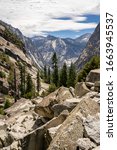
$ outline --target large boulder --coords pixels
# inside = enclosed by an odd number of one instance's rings
[[[34,108],[34,106],[32,102],[30,100],[22,98],[22,99],[19,100],[15,103],[9,108],[5,110],[6,115],[11,116],[12,116],[20,112],[27,112],[32,109]]]
[[[85,118],[89,115],[93,116],[99,112],[99,106],[96,102],[91,99],[83,99],[70,114],[67,118],[63,123],[56,134],[56,135],[50,144],[48,150],[65,150],[63,149],[72,150],[76,150],[77,146],[77,141],[79,138],[83,138],[84,133],[84,129],[83,120]]]
[[[95,70],[91,70],[86,78],[86,82],[90,82],[95,83],[96,81],[100,81],[100,69],[93,69]]]
[[[78,82],[75,87],[75,95],[81,97],[85,95],[86,93],[90,92],[90,91],[85,84],[85,82]]]
[[[70,98],[72,99],[67,99],[61,104],[56,104],[52,106],[52,110],[54,111],[54,116],[58,116],[63,110],[68,110],[70,113],[82,99],[78,98]]]
[[[41,116],[46,117],[52,119],[54,116],[54,112],[52,108],[53,105],[58,104],[62,104],[65,100],[69,98],[73,98],[73,96],[69,89],[70,88],[60,87],[59,89],[45,97],[35,108],[35,112],[39,114]]]

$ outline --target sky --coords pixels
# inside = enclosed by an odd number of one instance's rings
[[[16,28],[20,29],[20,30],[24,35],[29,37],[38,36],[44,36],[51,35],[64,38],[68,37],[70,38],[74,38],[78,37],[83,34],[88,33],[92,33],[99,22],[100,18],[100,4],[99,0],[0,0],[0,19],[5,22],[9,24],[10,24]]]

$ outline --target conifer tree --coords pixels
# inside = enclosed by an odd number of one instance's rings
[[[45,64],[44,69],[44,81],[47,82],[47,68]]]
[[[39,92],[41,88],[40,75],[39,71],[38,69],[37,76],[37,91]]]
[[[16,74],[16,69],[14,67],[14,97],[16,103],[17,101],[17,87]]]
[[[68,77],[67,86],[70,87],[70,86],[74,87],[75,86],[76,78],[76,71],[75,67],[73,63],[71,63],[71,65],[69,69]]]
[[[62,69],[61,70],[60,75],[60,79],[59,83],[60,81],[59,85],[61,86],[65,86],[66,88],[67,84],[67,66],[65,62]]]
[[[58,72],[58,61],[57,56],[55,51],[52,57],[52,61],[53,69],[52,80],[53,82],[56,86],[57,88],[59,79]]]
[[[33,88],[33,84],[32,79],[30,74],[27,75],[26,86],[26,93],[32,92]]]
[[[47,81],[49,85],[51,82],[51,75],[50,66],[48,69]]]
[[[30,99],[35,97],[35,85],[34,85],[30,74],[27,75],[26,84],[26,91],[25,98],[29,98]]]
[[[26,71],[25,66],[21,65],[20,68],[20,86],[21,96],[22,98],[25,94],[26,86]]]

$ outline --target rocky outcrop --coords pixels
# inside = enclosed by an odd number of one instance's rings
[[[61,150],[66,148],[67,150],[71,150],[71,147],[74,150],[76,150],[77,141],[79,138],[83,138],[84,134],[83,118],[84,119],[85,117],[86,119],[89,114],[92,116],[95,116],[99,111],[99,105],[94,101],[90,99],[85,99],[81,101],[77,106],[71,113],[61,126],[58,131],[56,135],[50,145],[48,149],[49,150],[57,150],[61,149]]]

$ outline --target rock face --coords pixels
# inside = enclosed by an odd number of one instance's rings
[[[81,55],[80,55],[75,63],[76,67],[78,70],[82,69],[82,68],[84,65],[85,64],[94,56],[99,56],[100,54],[100,25],[99,23],[95,30],[93,34],[91,36],[85,48],[82,52]]]

